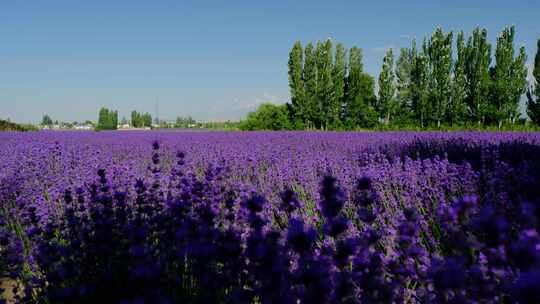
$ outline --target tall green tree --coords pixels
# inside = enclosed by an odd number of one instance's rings
[[[463,30],[458,33],[456,45],[457,51],[457,57],[453,69],[453,76],[451,98],[447,113],[448,121],[451,125],[464,123],[466,118],[467,108],[465,100],[467,91],[466,90],[466,81],[467,81],[465,73],[466,63],[466,57],[465,40]]]
[[[360,86],[361,76],[363,72],[362,53],[361,49],[360,49],[355,46],[350,49],[349,54],[349,65],[348,74],[345,81],[344,104],[342,111],[342,119],[348,121],[346,122],[350,125],[356,117],[358,113],[361,109],[358,107],[362,105],[356,105],[355,102],[357,99],[356,97],[360,95]]]
[[[411,115],[412,107],[412,94],[411,90],[412,80],[412,72],[414,61],[414,55],[411,49],[407,48],[400,48],[400,54],[396,62],[396,68],[395,72],[396,76],[396,96],[398,104],[398,115],[402,120],[406,120],[410,119]]]
[[[383,59],[382,71],[379,76],[378,83],[379,84],[378,99],[377,109],[379,113],[385,124],[389,124],[390,120],[393,116],[397,110],[397,103],[395,97],[396,88],[395,87],[394,61],[393,51],[391,47],[387,52]]]
[[[328,39],[324,42],[317,43],[317,90],[317,127],[324,129],[328,128],[330,121],[330,115],[331,107],[334,103],[334,88],[332,76],[333,66],[332,43],[330,39]]]
[[[360,92],[359,96],[356,98],[361,100],[360,104],[362,105],[360,110],[358,120],[358,124],[354,127],[371,128],[376,126],[378,122],[378,114],[375,108],[375,105],[377,101],[377,98],[375,94],[375,81],[374,77],[363,71],[360,76],[360,80],[359,84]]]
[[[132,111],[131,114],[131,123],[132,127],[137,128],[141,126],[140,115],[137,111]]]
[[[447,109],[450,102],[452,63],[452,49],[453,33],[451,32],[445,34],[441,28],[437,28],[431,37],[427,44],[427,50],[425,51],[429,59],[430,69],[432,74],[430,80],[430,91],[431,117],[439,127],[445,118]]]
[[[510,123],[514,123],[515,119],[519,117],[519,102],[522,95],[526,90],[526,81],[527,71],[525,65],[526,57],[524,48],[521,48],[516,58],[514,45],[515,29],[513,26],[503,30],[498,37],[496,47],[495,54],[496,64],[493,71],[493,88],[490,111],[497,122],[500,129],[504,120]]]
[[[467,87],[467,95],[466,99],[471,120],[476,122],[480,125],[484,124],[489,108],[489,104],[490,76],[489,69],[491,62],[491,45],[487,39],[487,29],[476,28],[471,37],[469,37],[466,48],[466,58],[465,71]]]
[[[111,118],[110,117],[111,123],[110,129],[113,130],[117,130],[118,124],[118,111],[115,110],[110,112]]]
[[[147,127],[151,127],[152,125],[152,117],[150,113],[140,113],[136,111],[132,111],[131,114],[131,122],[132,126],[136,128]]]
[[[292,111],[293,111],[292,115],[294,120],[294,124],[299,128],[303,128],[303,125],[307,118],[307,110],[303,72],[303,49],[300,41],[296,41],[289,55],[288,68],[289,82],[291,98]]]
[[[527,113],[530,119],[535,123],[540,126],[540,39],[538,39],[537,44],[537,52],[535,56],[534,64],[532,73],[533,77],[532,81],[527,92],[528,103],[527,104]]]
[[[362,53],[361,49],[356,47],[352,47],[349,52],[349,69],[345,82],[344,104],[342,111],[342,120],[347,128],[352,129],[359,127],[366,128],[372,128],[377,122],[377,114],[373,106],[376,99],[374,92],[374,87],[375,81],[371,76],[363,72]]]
[[[99,112],[98,118],[98,122],[97,129],[100,130],[105,130],[109,129],[109,110],[106,108],[102,107]]]
[[[512,75],[512,87],[510,97],[511,97],[510,104],[508,111],[510,123],[513,124],[520,118],[519,105],[522,96],[526,94],[527,88],[527,79],[528,69],[526,64],[527,58],[525,47],[521,46],[518,54],[513,64]]]
[[[308,43],[305,48],[304,53],[305,53],[304,72],[305,94],[306,101],[305,102],[306,107],[305,114],[305,122],[309,128],[314,128],[316,123],[317,117],[317,106],[318,108],[317,99],[318,86],[317,77],[317,66],[316,55],[314,47],[312,43]]]
[[[45,126],[49,126],[53,124],[53,122],[49,115],[45,114],[42,119],[41,125]]]
[[[151,127],[152,125],[152,117],[150,113],[146,112],[141,116],[142,124],[143,127]]]
[[[340,118],[341,114],[341,110],[344,102],[345,86],[345,80],[347,67],[346,64],[346,51],[344,46],[339,42],[336,46],[336,50],[332,76],[334,88],[331,105],[329,111],[330,119],[332,128],[336,128],[340,127],[341,123]]]
[[[117,129],[118,121],[118,113],[117,111],[113,111],[103,107],[103,108],[100,109],[98,119],[98,124],[96,128],[98,130],[115,130]]]
[[[429,61],[426,55],[422,52],[418,52],[416,46],[416,42],[413,40],[411,51],[413,55],[413,64],[411,74],[411,92],[412,108],[415,119],[420,126],[422,128],[426,127],[430,116],[429,91],[430,74],[429,67]]]

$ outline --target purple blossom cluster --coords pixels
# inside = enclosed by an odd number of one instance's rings
[[[11,282],[14,303],[399,303],[540,303],[540,134],[530,133],[310,133],[306,132],[242,133],[106,133],[65,133],[41,132],[33,134],[0,133],[0,278]]]

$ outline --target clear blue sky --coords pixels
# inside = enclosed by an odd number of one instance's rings
[[[96,119],[99,106],[107,106],[119,110],[122,117],[132,110],[155,112],[155,98],[159,96],[160,117],[166,119],[190,115],[197,119],[238,119],[262,101],[285,102],[289,99],[286,64],[289,50],[296,39],[305,42],[330,37],[349,46],[356,45],[363,48],[365,69],[374,75],[378,73],[385,48],[408,46],[412,37],[423,38],[440,25],[447,30],[469,30],[478,25],[487,27],[492,41],[504,26],[514,24],[517,28],[517,43],[526,45],[529,59],[534,56],[536,41],[540,36],[540,0],[488,1],[341,1],[227,0],[215,1],[193,0],[0,0],[0,117],[22,122],[37,122],[45,112],[60,120]]]

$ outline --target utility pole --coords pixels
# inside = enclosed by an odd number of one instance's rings
[[[155,124],[158,125],[159,125],[159,96],[156,96],[155,113]]]

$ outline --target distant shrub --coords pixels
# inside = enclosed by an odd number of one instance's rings
[[[39,130],[34,126],[29,124],[18,124],[10,122],[4,120],[0,120],[0,131],[35,131]]]

